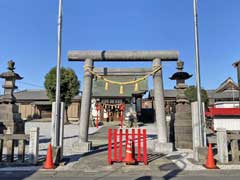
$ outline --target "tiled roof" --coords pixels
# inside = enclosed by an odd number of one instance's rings
[[[134,85],[136,84],[130,85],[124,85],[123,88],[123,94],[120,94],[120,86],[118,85],[110,84],[109,82],[109,89],[107,90],[105,90],[105,81],[104,81],[101,79],[95,79],[97,80],[93,80],[92,95],[94,97],[132,97],[132,94],[135,93],[134,90]],[[133,81],[136,78],[143,77],[141,76],[133,76],[128,75],[124,76],[107,76],[107,79],[119,82],[129,81]],[[144,80],[139,82],[138,85],[139,92],[147,92],[148,90],[148,83],[147,79]]]
[[[231,77],[228,77],[225,81],[221,83],[219,87],[216,89],[216,92],[222,92],[229,89],[237,90],[238,89],[238,85],[233,81]]]
[[[215,99],[228,99],[232,98],[237,99],[239,95],[238,92],[239,91],[231,91],[227,90],[222,92],[217,93],[215,90],[206,90],[208,95],[208,98]],[[164,91],[164,96],[168,98],[175,98],[177,94],[177,90],[173,89],[174,90],[167,89],[165,90]],[[150,90],[149,93],[149,97],[152,97],[153,95],[153,90]]]
[[[237,99],[239,96],[239,92],[237,91],[222,91],[224,92],[216,93],[214,95],[214,99],[228,98]]]
[[[175,98],[177,94],[177,91],[174,89],[168,89],[164,90],[164,96],[170,98]],[[153,97],[153,92],[155,91],[151,90],[149,92],[149,97]]]
[[[50,99],[47,96],[46,91],[44,90],[22,90],[24,91],[15,92],[14,95],[16,97],[17,101],[25,100],[26,102],[26,100],[37,101],[47,101]],[[74,99],[79,99],[82,97],[78,96],[75,96]]]
[[[14,97],[15,96],[17,100],[49,100],[49,98],[48,98],[45,90],[25,90],[21,91],[14,93]]]

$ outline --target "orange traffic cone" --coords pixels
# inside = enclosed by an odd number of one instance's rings
[[[136,162],[136,161],[133,156],[133,150],[132,152],[133,146],[132,141],[130,140],[128,140],[126,148],[126,155],[124,160],[122,161],[125,162],[127,164],[135,164]]]
[[[54,169],[53,159],[52,152],[52,147],[50,143],[48,146],[48,149],[45,163],[44,164],[44,169]]]
[[[208,149],[208,153],[207,160],[205,166],[207,169],[217,169],[217,165],[216,167],[215,162],[212,149],[212,144],[209,144]]]

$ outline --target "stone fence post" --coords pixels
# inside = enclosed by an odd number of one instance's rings
[[[60,160],[64,159],[63,158],[64,141],[64,119],[65,109],[65,105],[62,101],[61,104],[61,108],[60,123],[60,134],[59,141],[60,139],[59,145],[61,149],[60,152]]]
[[[204,128],[204,132],[203,137],[200,136],[201,126],[200,127],[201,120],[200,122],[198,118],[198,114],[197,103],[199,102],[192,102],[191,104],[192,122],[192,126],[193,132],[192,136],[193,140],[193,159],[198,162],[204,163],[207,153],[207,147],[201,147],[201,139],[204,138],[204,144],[205,146],[206,139],[205,120],[204,120],[202,128]],[[202,104],[204,105],[204,103]],[[204,110],[204,106],[203,107]]]
[[[39,146],[39,127],[35,127],[37,128],[33,128],[30,130],[29,151],[29,159],[31,164],[35,164],[35,166],[38,162],[38,158]]]
[[[218,157],[220,162],[223,163],[228,163],[228,151],[227,136],[226,129],[222,128],[217,128],[217,141]]]
[[[197,149],[200,145],[200,137],[199,135],[200,127],[198,119],[197,102],[192,102],[191,105],[192,121],[193,137],[192,135],[193,139],[193,158],[195,161],[199,161],[198,153]]]
[[[52,102],[52,108],[51,123],[51,145],[53,146],[57,146],[55,145],[56,139],[55,141],[56,136],[55,138],[55,132],[56,120],[55,116],[56,112],[55,114],[56,108],[56,103],[54,102]]]

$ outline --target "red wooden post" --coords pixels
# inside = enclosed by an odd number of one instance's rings
[[[120,111],[120,121],[121,129],[123,126],[123,113],[124,112]]]
[[[133,152],[133,157],[135,157],[135,129],[132,129],[132,152],[133,150],[132,154]]]
[[[128,141],[129,137],[127,136],[129,136],[128,129],[126,129],[125,132],[125,151],[126,153],[127,144],[128,146]],[[125,155],[126,155],[126,154],[125,153]]]
[[[98,110],[97,111],[96,122],[96,126],[98,129]]]
[[[120,143],[119,154],[119,160],[121,163],[122,159],[122,156],[123,158],[122,153],[122,137],[123,133],[122,135],[122,129],[120,129],[120,134],[118,135],[120,135],[119,139]]]
[[[125,134],[126,132],[125,136],[126,136],[125,140],[126,139],[125,145],[127,146],[128,140],[129,137],[127,136],[129,136],[128,131],[128,129],[126,129]]]
[[[112,129],[108,129],[108,164],[110,164],[111,166],[112,162]]]
[[[138,157],[137,159],[140,163],[141,159],[141,131],[142,130],[138,129]]]
[[[114,129],[114,161],[117,161],[117,129]]]
[[[146,129],[143,129],[143,160],[145,165],[149,164],[148,163],[147,154],[147,149],[146,134]]]

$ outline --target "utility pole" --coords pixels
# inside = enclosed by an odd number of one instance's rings
[[[237,68],[237,72],[238,84],[239,98],[238,97],[239,103],[239,109],[240,107],[240,61],[236,61],[238,62],[233,63],[233,67]]]
[[[59,0],[59,4],[58,25],[58,41],[57,56],[57,60],[56,77],[56,102],[55,119],[55,141],[53,146],[59,146],[60,142],[60,116],[61,112],[60,95],[60,89],[61,65],[61,56],[62,32],[62,0]]]
[[[201,88],[200,73],[200,69],[199,46],[198,29],[198,0],[193,0],[194,16],[194,30],[195,48],[195,52],[196,76],[196,82],[197,92],[198,110],[198,115],[200,130],[199,134],[200,140],[200,147],[203,147],[204,142],[203,133],[203,127],[205,127],[203,124],[203,111],[202,107],[201,92]]]

